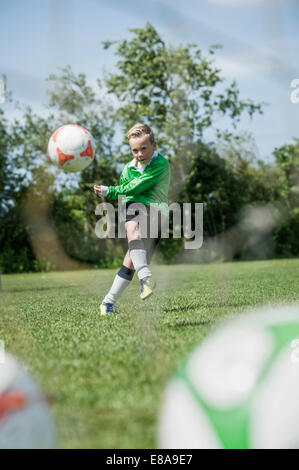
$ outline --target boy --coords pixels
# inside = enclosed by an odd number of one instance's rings
[[[152,274],[148,266],[154,251],[161,237],[163,218],[168,212],[168,192],[170,180],[170,167],[167,159],[157,152],[157,147],[152,130],[149,126],[138,123],[131,128],[127,135],[130,147],[134,158],[124,167],[120,180],[120,186],[112,186],[94,185],[94,192],[99,195],[105,196],[109,199],[116,199],[122,194],[126,207],[125,229],[128,242],[128,249],[121,267],[114,280],[110,290],[103,300],[100,309],[102,315],[115,312],[115,304],[120,295],[130,283],[136,270],[140,283],[140,296],[143,301],[151,296],[156,285],[152,278]],[[137,213],[146,217],[147,221],[147,236],[142,238],[140,228],[136,219],[136,215],[127,210],[132,203],[140,203],[140,208]],[[158,238],[151,238],[149,234],[152,216],[158,216]]]

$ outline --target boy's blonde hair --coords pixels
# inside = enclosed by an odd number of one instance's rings
[[[151,128],[148,125],[140,123],[137,123],[129,130],[127,134],[128,140],[130,140],[132,138],[138,138],[144,136],[144,135],[148,135],[150,139],[151,144],[152,143],[155,141],[153,132]]]

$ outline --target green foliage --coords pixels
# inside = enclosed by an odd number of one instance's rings
[[[123,128],[124,132],[138,121],[146,121],[156,132],[160,148],[170,157],[175,155],[184,144],[188,145],[202,137],[204,130],[211,126],[220,116],[227,115],[231,118],[233,127],[237,124],[241,115],[246,110],[251,117],[256,111],[261,112],[261,105],[257,105],[250,101],[239,100],[239,91],[235,82],[222,90],[219,86],[224,81],[220,74],[220,69],[216,68],[211,57],[217,47],[212,45],[206,58],[195,43],[177,47],[167,46],[153,26],[147,23],[145,28],[129,30],[135,35],[132,39],[121,41],[116,50],[118,72],[107,77],[106,83],[109,93],[116,95],[120,103],[117,112]]]
[[[82,116],[90,106],[94,104],[95,98],[95,93],[91,87],[86,84],[86,76],[82,73],[76,74],[72,71],[70,66],[66,66],[62,71],[60,76],[51,73],[47,80],[54,83],[52,89],[47,91],[49,98],[49,106],[52,107],[56,106],[62,112],[71,115],[75,115]]]
[[[85,206],[88,199],[85,194],[78,189],[76,192],[72,191],[65,191],[56,195],[51,210],[52,215],[59,238],[66,253],[73,258],[79,261],[91,263],[98,267],[116,267],[121,263],[124,252],[123,244],[121,240],[115,239],[111,240],[107,239],[97,239],[95,232],[95,227],[97,219],[94,213],[95,203]],[[92,210],[91,214],[89,210]]]
[[[29,108],[24,115],[22,123],[16,120],[12,125],[4,118],[3,111],[0,110],[0,200],[0,264],[3,272],[17,272],[34,271],[40,268],[30,244],[27,225],[23,217],[23,202],[25,198],[26,190],[33,171],[42,160],[39,160],[41,147],[44,146],[44,130],[43,121],[35,116],[35,121]]]
[[[285,145],[274,150],[274,154],[279,171],[278,188],[281,204],[281,210],[286,220],[284,224],[279,228],[275,234],[277,249],[278,254],[282,256],[298,256],[299,252],[299,140],[295,138],[295,144],[291,145]]]
[[[13,190],[12,169],[9,164],[10,142],[10,137],[7,128],[7,121],[4,117],[4,112],[0,109],[0,200],[1,216],[3,216],[3,211],[7,210],[10,204],[10,199],[12,195]]]
[[[285,145],[281,147],[274,150],[274,154],[276,161],[278,167],[280,171],[279,188],[280,195],[283,199],[288,208],[298,208],[299,192],[299,139],[295,139],[295,144],[291,145]]]
[[[299,208],[295,208],[290,214],[288,218],[288,222],[284,224],[279,228],[275,234],[275,238],[276,244],[277,254],[283,257],[299,256]]]
[[[225,160],[221,159],[213,147],[199,142],[194,147],[192,163],[192,167],[188,177],[181,196],[183,201],[190,202],[204,202],[204,237],[209,236],[214,236],[229,229],[237,222],[240,209],[247,201],[247,190],[248,182],[246,178],[235,174],[226,164]],[[240,190],[240,185],[243,189],[242,193]]]
[[[35,254],[31,248],[27,231],[27,228],[22,219],[22,213],[19,207],[15,207],[14,210],[10,209],[5,215],[1,217],[0,240],[1,251],[0,254],[0,264],[2,272],[7,273],[12,273],[25,272],[39,270],[37,265],[35,263]]]

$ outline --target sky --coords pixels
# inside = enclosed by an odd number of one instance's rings
[[[251,132],[256,140],[260,158],[271,162],[273,149],[284,144],[293,142],[293,138],[299,137],[299,105],[291,102],[291,82],[299,76],[298,52],[299,48],[299,29],[295,19],[299,16],[299,3],[295,0],[85,0],[11,0],[1,4],[0,29],[0,76],[3,72],[7,77],[7,88],[12,91],[13,97],[21,103],[30,105],[39,113],[45,113],[47,76],[61,67],[69,64],[75,72],[84,72],[90,84],[95,84],[98,77],[102,76],[104,70],[108,72],[113,70],[116,60],[112,50],[104,51],[100,43],[105,40],[119,40],[132,37],[129,28],[144,27],[147,20],[155,27],[165,42],[175,45],[193,42],[205,51],[212,44],[222,44],[215,57],[215,65],[220,68],[228,84],[236,79],[241,93],[241,98],[266,103],[263,116],[256,115],[252,121],[244,116],[238,129]],[[9,118],[19,115],[18,111],[8,102],[0,104]],[[220,127],[230,127],[229,121],[224,121]]]

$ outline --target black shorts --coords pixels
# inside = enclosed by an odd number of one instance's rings
[[[147,261],[149,265],[151,259],[156,248],[161,238],[162,230],[164,224],[166,219],[161,213],[152,207],[150,209],[150,206],[134,202],[129,202],[125,204],[126,206],[126,212],[125,221],[127,222],[132,220],[136,220],[139,224],[139,228],[141,232],[141,238],[144,244],[144,246],[147,252]],[[140,226],[140,221],[146,221],[146,226]],[[128,212],[128,208],[134,204],[137,206],[131,207],[132,214]]]

